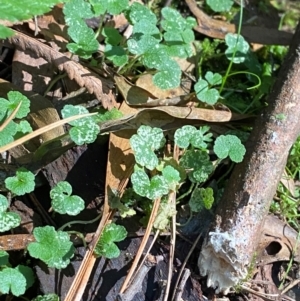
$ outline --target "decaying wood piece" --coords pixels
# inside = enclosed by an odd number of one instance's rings
[[[80,87],[85,87],[90,94],[94,94],[98,100],[100,100],[104,108],[110,109],[116,106],[116,103],[111,90],[113,84],[106,79],[87,69],[80,64],[72,60],[65,55],[59,52],[35,39],[20,32],[14,31],[16,33],[11,37],[6,40],[22,51],[28,51],[33,53],[36,57],[40,57],[51,63],[61,71],[65,71],[68,76],[71,80],[75,80]]]
[[[300,132],[300,22],[292,41],[290,49],[268,100],[268,106],[261,116],[257,119],[247,145],[247,152],[243,162],[236,166],[217,210],[215,224],[209,232],[203,245],[198,264],[201,275],[208,275],[207,284],[218,289],[216,291],[225,293],[247,274],[247,268],[250,264],[257,245],[268,210],[287,160],[288,153],[290,148]]]
[[[221,20],[214,19],[207,15],[198,8],[196,1],[192,0],[185,0],[186,3],[191,11],[197,19],[198,25],[193,29],[198,32],[213,38],[224,39],[226,34],[231,33],[237,33],[237,26],[234,24],[228,23]],[[265,45],[272,45],[276,44],[281,45],[289,45],[292,38],[292,34],[288,32],[283,31],[273,28],[266,28],[259,26],[244,25],[242,28],[241,34],[248,42],[253,43],[257,43]]]

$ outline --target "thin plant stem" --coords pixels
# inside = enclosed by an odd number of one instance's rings
[[[71,221],[65,224],[58,229],[59,230],[61,231],[67,227],[68,227],[74,224],[88,224],[93,223],[98,220],[100,219],[101,215],[98,215],[97,217],[93,219],[88,221],[78,220]]]
[[[219,91],[219,93],[220,95],[224,87],[230,72],[233,64],[233,61],[237,51],[237,47],[238,40],[240,36],[242,24],[243,14],[243,0],[241,0],[240,7],[241,7],[240,11],[240,15],[238,29],[237,36],[238,34],[238,39],[236,40],[236,44],[233,51],[232,57],[229,64],[228,68],[227,68],[225,76],[223,78],[222,84]]]

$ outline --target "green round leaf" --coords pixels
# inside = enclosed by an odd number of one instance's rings
[[[208,84],[205,80],[201,79],[195,84],[194,88],[196,93],[197,98],[201,101],[206,103],[210,105],[214,105],[218,100],[220,96],[218,91],[215,89],[214,88],[210,89],[209,90]]]
[[[213,190],[213,189],[209,187],[207,188],[196,188],[193,192],[189,201],[189,205],[192,211],[195,212],[199,212],[204,209],[209,209],[211,208],[214,201]]]
[[[173,167],[169,165],[162,170],[162,174],[164,178],[167,182],[169,186],[169,189],[174,191],[176,190],[176,186],[179,184],[181,177],[180,179],[180,174],[178,170],[177,170]]]
[[[21,222],[21,218],[17,213],[11,212],[1,212],[0,215],[0,232],[5,232],[11,229],[19,226]]]
[[[14,121],[10,121],[6,127],[2,130],[0,132],[0,146],[2,146],[14,141],[14,136],[17,132],[17,125]],[[1,107],[1,102],[0,105]]]
[[[4,195],[0,194],[0,212],[5,212],[7,209],[9,205],[8,201],[6,197]]]
[[[75,248],[70,240],[69,235],[65,232],[59,231],[55,231],[54,227],[50,226],[43,227],[36,227],[33,232],[36,241],[29,243],[28,248],[29,253],[31,257],[37,258],[45,262],[49,267],[53,267],[59,269],[67,267],[70,262],[70,258],[72,258],[74,253]]]
[[[90,112],[84,107],[79,105],[73,106],[75,105],[65,105],[61,111],[62,116],[63,118],[67,118],[72,116],[86,114]],[[82,118],[69,122],[70,125],[75,126],[80,126],[84,124],[85,120],[86,120],[90,117],[86,117]]]
[[[160,40],[152,35],[139,33],[134,33],[131,37],[127,42],[128,49],[132,54],[139,55],[143,54],[150,50],[154,48],[159,44]]]
[[[228,155],[232,161],[238,163],[242,161],[246,151],[245,147],[243,145],[238,137],[233,135],[221,135],[215,140],[214,149],[215,154],[221,159],[225,159]]]
[[[206,181],[213,170],[213,166],[210,160],[208,155],[205,151],[195,150],[189,150],[184,153],[184,154],[180,160],[180,164],[185,168],[187,169],[188,175],[189,178],[191,182],[198,183],[196,182],[202,183]]]
[[[177,31],[181,32],[185,29],[186,25],[186,21],[185,20],[178,11],[172,8],[168,7],[164,7],[161,11],[162,15],[164,19],[161,21],[161,25],[164,30],[167,31]]]
[[[102,34],[105,38],[105,43],[108,44],[113,45],[117,45],[121,42],[122,38],[118,30],[112,27],[104,27],[102,31]]]
[[[131,180],[134,191],[139,195],[144,197],[146,195],[150,185],[150,181],[148,175],[142,170],[138,170],[131,174]]]
[[[5,266],[7,266],[9,263],[9,255],[6,251],[2,250],[0,250],[0,267]]]
[[[230,10],[233,4],[233,1],[231,0],[207,0],[206,2],[210,7],[213,11],[218,12],[225,12]]]
[[[153,77],[153,81],[155,85],[162,89],[169,89],[178,87],[180,85],[181,75],[181,70],[179,66],[175,61],[171,60],[169,60],[169,64],[168,69],[162,70],[156,73]]]
[[[74,20],[79,19],[88,19],[94,17],[94,15],[92,11],[90,3],[80,0],[72,0],[70,1],[69,1],[64,4],[63,11],[66,23],[69,24],[73,22]]]
[[[15,117],[16,118],[23,118],[27,116],[30,111],[30,100],[24,95],[17,91],[9,91],[7,95],[9,103],[8,108],[9,115],[18,105],[21,101],[22,103]]]
[[[111,258],[115,258],[119,256],[120,252],[120,251],[114,242],[118,242],[123,240],[126,238],[127,234],[125,227],[112,223],[107,225],[106,225],[96,246],[94,251],[97,256],[103,256],[110,259]]]
[[[157,19],[155,14],[144,5],[141,4],[137,2],[133,2],[131,6],[129,11],[128,18],[131,23],[131,24],[135,24],[140,21],[142,20],[146,20],[150,22],[151,24],[155,24],[157,23]]]
[[[176,144],[181,148],[188,148],[190,144],[190,141],[193,136],[193,134],[198,130],[193,126],[187,125],[180,128],[175,131],[174,138],[175,144]]]
[[[55,211],[61,214],[76,215],[82,211],[84,209],[85,205],[83,199],[78,196],[71,196],[72,191],[72,187],[69,183],[65,181],[60,181],[50,192],[50,197],[52,200],[51,204],[54,210]]]
[[[16,171],[16,176],[13,177],[9,177],[5,179],[5,185],[7,189],[11,191],[15,194],[19,196],[33,191],[35,186],[35,177],[33,173],[24,168],[21,168]]]
[[[209,71],[205,74],[205,78],[211,86],[218,85],[220,85],[222,82],[222,76],[218,73],[213,73],[210,71]]]
[[[128,57],[123,47],[118,46],[114,46],[107,44],[104,51],[105,55],[108,59],[112,61],[115,66],[121,66],[127,63],[128,59]]]
[[[84,124],[79,127],[80,126],[73,127],[70,129],[69,134],[72,140],[78,145],[82,145],[86,143],[88,143],[86,144],[92,143],[96,140],[98,135],[100,132],[100,128],[91,118],[90,120],[86,120]]]
[[[228,60],[232,60],[233,62],[237,64],[241,63],[245,61],[248,55],[247,54],[250,48],[249,44],[248,44],[242,36],[236,34],[228,33],[225,37],[225,42],[228,47],[225,52],[225,54]],[[235,56],[233,59],[232,57],[235,50]]]
[[[0,273],[0,292],[3,294],[8,294],[11,290],[11,293],[15,296],[19,296],[24,294],[26,290],[26,279],[22,273],[21,273],[16,269],[11,268],[7,267],[9,268],[4,268]]]

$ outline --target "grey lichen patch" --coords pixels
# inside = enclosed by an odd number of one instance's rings
[[[245,266],[247,263],[239,261],[238,250],[237,245],[234,238],[227,233],[222,233],[217,230],[216,232],[210,232],[208,238],[203,247],[198,260],[198,267],[202,276],[207,275],[207,286],[215,288],[217,293],[223,292],[221,293],[227,294],[232,287],[238,284],[240,280],[245,278],[247,274],[247,270]]]

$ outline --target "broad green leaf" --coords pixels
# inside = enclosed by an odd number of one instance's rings
[[[225,52],[225,54],[228,60],[232,60],[234,63],[238,64],[244,62],[247,56],[247,54],[250,48],[249,44],[248,44],[242,36],[236,34],[228,33],[225,37],[225,42],[228,47]],[[234,52],[236,48],[235,57],[231,59]]]
[[[196,132],[194,132],[191,138],[190,142],[193,147],[203,149],[207,149],[208,143],[212,141],[212,138],[210,138],[214,135],[211,133],[206,133],[210,130],[209,126],[202,126],[204,127],[200,127]]]
[[[7,189],[11,191],[15,194],[19,196],[33,191],[35,186],[35,177],[33,173],[24,168],[19,168],[16,172],[16,176],[6,178],[5,181],[5,185]]]
[[[165,47],[161,45],[156,45],[156,46],[150,49],[143,55],[142,60],[143,64],[147,67],[153,69],[161,70],[162,69],[169,69],[169,62],[172,61],[169,56],[168,50],[167,47]]]
[[[131,176],[131,180],[134,191],[139,195],[145,197],[150,186],[150,180],[147,174],[142,170],[138,170],[133,172]]]
[[[179,171],[178,171],[173,167],[169,165],[162,170],[162,175],[167,182],[169,186],[169,189],[175,191],[177,186],[179,183],[181,178],[180,177]]]
[[[0,146],[6,145],[7,144],[13,141],[14,141],[14,137],[17,132],[18,127],[16,123],[14,121],[10,121],[6,127],[1,131],[0,132]]]
[[[137,170],[132,174],[131,179],[134,191],[141,196],[144,196],[152,200],[154,200],[161,197],[161,196],[166,195],[169,191],[169,187],[168,183],[164,178],[164,177],[157,175],[150,179],[148,177],[146,173],[142,170]]]
[[[186,20],[186,27],[188,28],[192,28],[196,26],[197,26],[197,22],[195,18],[191,17],[187,17]]]
[[[11,212],[6,212],[6,211],[8,207],[8,201],[6,197],[2,195],[0,195],[0,232],[5,232],[11,229],[19,226],[21,222],[21,218],[17,213]]]
[[[0,8],[1,6],[0,15],[0,20],[8,20],[13,22],[31,19],[33,16],[42,15],[47,12],[51,10],[52,7],[58,3],[63,1],[51,0],[37,1],[33,1],[13,0],[8,1],[6,0],[0,0]]]
[[[111,223],[111,224],[106,225],[101,236],[100,240],[104,243],[119,242],[125,239],[127,235],[127,232],[124,226],[113,224],[115,223]]]
[[[129,1],[127,0],[90,0],[89,2],[91,3],[93,7],[96,14],[97,15],[103,14],[107,12],[108,13],[114,15],[120,14],[123,11],[128,7]]]
[[[196,83],[194,87],[196,94],[197,98],[201,101],[206,103],[210,105],[214,105],[218,100],[220,96],[218,90],[214,89],[215,88],[210,89],[208,86],[208,82],[202,79],[199,79],[197,83]]]
[[[24,294],[26,290],[26,279],[25,277],[19,270],[12,268],[7,267],[0,271],[0,292],[3,294],[7,294],[10,292],[15,296],[19,296]]]
[[[0,120],[11,115],[11,114],[19,104],[21,101],[22,103],[15,117],[16,118],[23,118],[27,116],[27,115],[30,111],[29,106],[30,108],[30,100],[25,96],[19,92],[17,91],[12,91],[8,92],[7,97],[9,99],[1,98],[0,99],[0,105],[1,109],[0,116]]]
[[[184,42],[188,44],[188,43],[192,43],[195,39],[194,33],[193,30],[192,30],[188,28],[184,30],[181,34]]]
[[[21,222],[21,218],[17,213],[11,212],[0,212],[0,232],[5,232],[13,228],[15,228],[19,226]]]
[[[170,218],[176,214],[176,209],[174,205],[174,204],[165,203],[161,203],[156,217],[153,225],[155,229],[163,231],[165,230],[169,223]]]
[[[159,128],[152,128],[148,126],[140,126],[138,130],[137,129],[137,134],[133,135],[130,139],[130,144],[135,154],[135,158],[137,163],[151,170],[153,170],[158,164],[158,159],[154,151],[162,147],[165,143],[165,139],[162,130]]]
[[[104,53],[107,58],[108,59],[113,62],[114,65],[117,66],[121,66],[127,63],[128,61],[128,57],[123,47],[119,46],[114,46],[107,44],[105,48],[105,49]]]
[[[86,143],[91,143],[96,140],[97,136],[100,132],[100,128],[92,117],[87,117],[78,119],[69,123],[75,127],[70,128],[69,134],[72,140],[78,145],[82,145]],[[78,115],[88,113],[87,109],[81,106],[65,105],[61,112],[64,119],[65,118],[75,115]]]
[[[70,258],[72,258],[75,250],[74,246],[70,240],[69,235],[65,232],[59,231],[55,231],[54,227],[50,226],[43,227],[36,227],[33,232],[36,242],[29,243],[28,248],[29,253],[31,257],[37,258],[45,262],[49,267],[53,267],[59,269],[67,267],[70,262]]]
[[[149,50],[155,48],[158,43],[160,42],[160,38],[151,35],[139,33],[134,33],[131,37],[127,42],[128,49],[132,54],[139,55],[143,54]]]
[[[177,57],[184,58],[191,56],[193,53],[193,51],[190,44],[194,40],[194,36],[193,32],[189,29],[188,29],[183,32],[176,32],[178,31],[173,32],[173,31],[164,33],[164,39],[168,47],[167,49],[169,56],[173,57]],[[192,35],[191,36],[188,34],[192,33]]]
[[[168,183],[164,177],[159,175],[155,175],[155,176],[151,178],[150,182],[150,186],[148,191],[146,193],[146,197],[152,200],[158,199],[164,195],[167,195],[169,192],[169,187]]]
[[[90,112],[84,107],[79,105],[73,106],[75,105],[65,105],[61,111],[62,117],[65,118],[66,118],[77,115],[86,114]],[[83,118],[77,119],[68,123],[71,125],[74,126],[82,126],[86,121],[87,120],[88,120],[92,117],[85,117]]]
[[[120,253],[120,251],[116,244],[115,243],[103,244],[99,241],[94,251],[95,255],[99,257],[102,256],[109,259],[115,258],[119,257]]]
[[[126,238],[127,234],[125,227],[112,223],[107,225],[106,225],[96,246],[95,249],[94,253],[98,256],[103,256],[110,259],[118,257],[120,253],[120,251],[117,246],[114,242],[118,242],[123,240]]]
[[[179,31],[179,32],[183,31],[186,27],[186,22],[185,20],[178,11],[172,8],[168,7],[164,7],[161,11],[162,15],[164,19],[161,21],[161,25],[164,30],[167,31]]]
[[[188,125],[184,126],[183,126],[175,131],[174,138],[175,144],[176,144],[181,148],[188,148],[190,144],[190,140],[191,140],[193,135],[197,130],[194,126]]]
[[[207,142],[211,142],[212,141],[211,136],[212,138],[212,133],[206,133],[209,131],[209,127],[207,126],[200,127],[198,131],[195,127],[188,125],[180,128],[176,130],[174,137],[174,140],[177,145],[182,148],[188,148],[190,144],[194,147],[197,148],[206,149],[207,147]]]
[[[181,71],[179,67],[176,62],[174,62],[175,64],[173,65],[174,69],[162,70],[158,71],[153,77],[153,83],[158,87],[161,89],[165,90],[175,88],[180,86],[181,75]]]
[[[138,33],[140,33],[148,35],[157,35],[158,37],[160,36],[160,32],[156,25],[151,22],[151,21],[147,19],[143,19],[139,21],[133,26],[133,34]]]
[[[122,38],[118,30],[112,27],[104,27],[102,31],[102,34],[105,38],[105,43],[107,44],[114,45],[114,46],[119,44],[121,42]]]
[[[141,4],[137,2],[133,2],[128,13],[127,12],[127,16],[129,20],[133,25],[142,20],[146,20],[150,22],[151,24],[155,24],[157,23],[157,19],[155,14],[144,5]]]
[[[35,277],[33,271],[30,267],[22,265],[18,265],[15,269],[19,271],[25,278],[26,280],[26,289],[30,288],[34,283],[35,279]]]
[[[16,125],[17,131],[13,138],[14,138],[14,140],[18,139],[24,136],[24,134],[32,132],[32,130],[31,126],[27,120],[22,120],[18,123],[16,123]]]
[[[209,71],[205,74],[205,78],[207,81],[211,86],[220,85],[222,82],[222,76],[218,73],[214,73],[210,71]]]
[[[65,3],[63,8],[63,12],[65,16],[65,20],[67,24],[71,24],[76,20],[83,19],[87,19],[91,18],[95,16],[91,8],[91,7],[90,3],[85,1],[79,0],[70,0]]]
[[[92,116],[93,120],[97,123],[103,122],[105,121],[118,119],[122,117],[124,117],[123,116],[122,112],[115,108],[112,109],[108,111],[109,110],[100,109],[98,114],[94,116]]]
[[[98,51],[99,44],[97,40],[96,39],[94,31],[86,25],[86,24],[83,20],[80,19],[72,21],[72,25],[68,28],[68,33],[69,35],[75,43],[71,43],[67,44],[67,48],[73,53],[78,55],[83,58],[87,59],[91,57],[92,54]]]
[[[157,150],[161,148],[165,145],[166,140],[163,133],[162,129],[154,127],[146,126],[143,125],[139,127],[137,131],[137,135],[141,138],[140,139],[147,143],[152,150]]]
[[[24,134],[32,132],[32,128],[28,121],[26,120],[22,120],[18,123],[17,124],[17,132],[23,133]]]
[[[189,150],[184,153],[180,160],[180,164],[187,170],[190,181],[196,183],[202,183],[206,181],[213,170],[213,166],[210,160],[208,155],[205,151],[197,150]]]
[[[133,149],[135,157],[136,162],[142,166],[144,166],[150,170],[153,170],[158,164],[158,158],[147,142],[143,141],[138,135],[133,135],[130,139],[131,148]]]
[[[167,47],[168,46],[167,50],[170,57],[174,57],[185,58],[190,57],[193,55],[193,51],[192,47],[188,44],[183,43],[179,45],[169,45],[172,43],[166,43]]]
[[[228,156],[234,162],[238,163],[242,161],[245,154],[246,150],[240,139],[236,136],[232,135],[222,135],[216,138],[214,145],[214,149],[213,147],[215,153],[220,159],[224,159]]]
[[[213,189],[209,187],[207,188],[196,188],[193,192],[189,201],[189,205],[192,211],[195,212],[199,212],[204,209],[211,209],[212,205],[214,201],[213,190]]]
[[[10,37],[14,35],[14,31],[11,29],[4,26],[0,24],[0,39],[5,39]]]
[[[72,187],[68,182],[64,181],[60,181],[55,187],[51,189],[50,193],[50,197],[52,200],[51,204],[53,209],[57,212],[61,214],[76,215],[78,214],[83,210],[85,206],[84,202],[82,198],[78,196],[71,196],[72,192]]]
[[[8,201],[6,197],[4,195],[0,194],[0,212],[4,212],[8,209],[9,205]]]
[[[2,268],[2,266],[5,266],[9,264],[9,255],[6,251],[2,250],[0,250],[0,268]]]
[[[216,12],[225,12],[230,10],[233,4],[233,1],[231,0],[206,0],[207,5],[210,6],[211,9]]]
[[[156,170],[161,172],[168,166],[172,167],[174,169],[179,172],[179,176],[180,178],[179,182],[181,183],[185,181],[187,175],[185,170],[178,162],[178,161],[171,157],[167,158],[164,158],[156,168]]]

